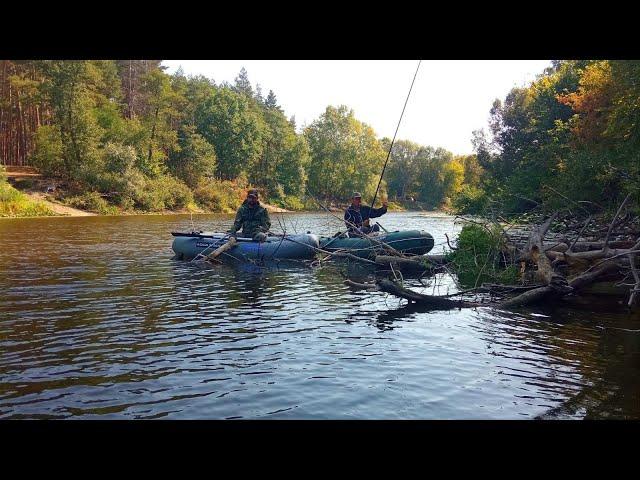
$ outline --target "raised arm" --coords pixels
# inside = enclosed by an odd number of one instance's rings
[[[387,207],[388,206],[384,205],[382,207],[377,209],[373,208],[370,208],[369,218],[376,218],[381,216],[387,213]]]

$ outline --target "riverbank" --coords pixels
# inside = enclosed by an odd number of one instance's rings
[[[160,215],[195,214],[226,213],[209,211],[199,208],[171,210],[167,210],[156,212],[148,212],[132,210],[128,211],[118,209],[106,214],[72,207],[58,201],[49,195],[40,192],[18,191],[25,198],[29,200],[31,205],[37,205],[41,208],[37,209],[38,214],[34,214],[33,208],[29,208],[27,214],[21,215],[19,209],[12,213],[10,209],[5,209],[7,214],[2,214],[4,209],[0,208],[0,218],[21,218],[44,217],[74,217],[97,216],[120,216],[143,215]],[[262,203],[269,213],[288,213],[291,211],[272,205]],[[4,201],[0,200],[0,206]]]
[[[177,209],[164,209],[156,211],[150,211],[135,209],[127,209],[111,204],[96,192],[89,192],[75,197],[64,190],[59,180],[43,177],[34,167],[6,167],[3,173],[6,178],[2,186],[9,194],[0,199],[0,217],[18,218],[40,216],[69,216],[73,217],[86,216],[168,215],[183,214],[233,213],[235,208],[212,209],[192,202],[185,207]],[[392,212],[413,211],[434,211],[430,205],[417,201],[397,201],[389,201],[388,211]],[[269,213],[312,212],[324,210],[310,199],[305,208],[292,210],[268,203],[260,202]],[[345,202],[328,203],[327,207],[330,211],[341,215],[349,204]],[[5,197],[14,200],[19,198],[21,203],[15,206],[7,207]]]

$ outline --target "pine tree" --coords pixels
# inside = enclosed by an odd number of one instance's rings
[[[276,96],[272,90],[269,90],[269,93],[265,102],[265,106],[268,108],[279,108],[277,104],[277,100]]]
[[[260,84],[257,84],[256,87],[256,93],[255,98],[258,103],[262,105],[264,105],[264,99],[262,95],[262,90]]]
[[[162,71],[165,67],[161,67],[161,60],[118,60],[116,62],[121,81],[123,94],[126,107],[126,117],[130,119],[134,118],[140,114],[145,105],[145,99],[140,96],[141,82],[141,78],[151,71],[158,69]]]
[[[253,90],[250,83],[246,69],[242,67],[239,74],[235,79],[235,88],[237,92],[243,93],[250,97],[253,97]]]

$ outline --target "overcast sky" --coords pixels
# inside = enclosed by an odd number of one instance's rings
[[[225,80],[232,83],[242,67],[246,68],[252,85],[260,84],[265,97],[271,88],[288,118],[295,114],[298,130],[322,114],[328,105],[346,105],[354,110],[356,118],[372,126],[379,137],[393,136],[418,61],[345,61],[205,60],[167,60],[162,62],[171,75],[181,66],[187,76],[201,74],[214,80],[218,84]],[[420,144],[446,148],[456,154],[472,153],[471,139],[473,130],[486,127],[492,102],[496,98],[503,99],[512,87],[525,85],[550,64],[550,60],[471,60],[467,61],[452,60],[448,61],[422,61],[399,131],[397,138],[411,140]]]

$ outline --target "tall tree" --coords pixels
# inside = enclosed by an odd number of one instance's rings
[[[154,70],[160,70],[161,64],[161,60],[121,60],[116,62],[121,82],[123,95],[125,104],[125,114],[130,120],[140,114],[145,102],[140,96],[141,80],[145,75]]]
[[[348,198],[354,190],[362,191],[365,196],[373,197],[385,157],[385,153],[372,128],[356,119],[353,112],[345,106],[335,107],[329,106],[321,116],[305,129],[304,134],[309,145],[311,159],[308,170],[308,185],[314,194],[327,198]]]
[[[203,104],[199,106],[197,114],[198,124],[198,132],[215,148],[218,160],[218,176],[223,179],[233,179],[256,168],[262,153],[265,124],[259,113],[251,104],[252,99],[227,87],[222,87],[216,91],[215,95],[207,97]]]
[[[70,178],[78,178],[97,161],[97,151],[101,132],[92,113],[96,104],[95,99],[99,94],[95,88],[95,78],[90,74],[94,73],[88,61],[46,61],[42,64],[45,74],[45,80],[43,84],[43,91],[52,107],[54,120],[59,136],[63,165],[56,172]]]
[[[277,100],[276,96],[273,91],[274,90],[269,90],[269,92],[265,102],[265,106],[270,109],[273,109],[278,108]]]
[[[250,82],[248,76],[246,69],[242,67],[238,75],[235,79],[235,87],[236,91],[244,94],[249,97],[253,97],[253,90]]]

